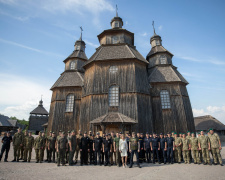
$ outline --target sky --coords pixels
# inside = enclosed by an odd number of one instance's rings
[[[80,26],[83,26],[83,39],[86,44],[86,54],[89,59],[99,45],[97,35],[106,29],[111,29],[110,22],[116,13],[116,3],[118,7],[118,14],[123,20],[124,24],[123,28],[127,29],[135,34],[135,38],[134,42],[138,51],[145,57],[151,49],[150,42],[150,38],[153,34],[152,22],[154,19],[156,32],[162,37],[163,46],[173,54],[173,64],[189,83],[187,87],[190,98],[194,116],[212,115],[225,124],[225,60],[224,56],[225,48],[225,19],[225,0],[181,0],[162,0],[158,1],[152,0],[63,0],[0,0],[0,113],[9,116],[15,116],[21,119],[28,120],[30,112],[37,106],[42,94],[43,96],[44,106],[49,112],[52,92],[49,90],[64,70],[64,65],[63,60],[73,52],[75,42],[80,36]]]

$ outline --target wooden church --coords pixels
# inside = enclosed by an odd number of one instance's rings
[[[85,53],[85,43],[82,39],[82,32],[80,39],[75,42],[75,50],[64,60],[65,66],[65,70],[52,87],[52,96],[48,124],[48,131],[58,132],[60,130],[66,131],[71,130],[81,130],[82,132],[91,130],[95,132],[129,132],[133,131],[140,132],[149,132],[166,133],[173,130],[178,132],[195,131],[194,120],[190,101],[186,87],[188,83],[173,64],[172,61],[173,54],[163,47],[161,37],[155,33],[150,40],[152,48],[145,59],[137,50],[134,44],[134,33],[122,28],[123,22],[121,18],[117,15],[111,21],[111,29],[105,30],[97,36],[100,44],[95,53],[88,59]]]

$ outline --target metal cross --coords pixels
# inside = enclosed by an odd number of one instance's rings
[[[152,21],[153,31],[154,29],[154,35],[155,33],[154,21]]]
[[[118,17],[118,8],[116,3],[116,17]]]
[[[82,30],[83,32],[82,26],[80,26],[81,32],[80,40],[82,40]]]

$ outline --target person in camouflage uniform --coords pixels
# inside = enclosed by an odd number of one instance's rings
[[[174,157],[176,163],[177,161],[180,165],[181,161],[181,151],[182,147],[181,149],[182,145],[182,139],[179,137],[177,137],[177,133],[174,133],[174,140],[175,144]]]
[[[76,164],[78,160],[78,156],[80,152],[80,158],[81,160],[80,146],[79,147],[80,143],[82,137],[81,130],[79,130],[77,135],[76,136],[76,140],[77,140],[76,144],[75,157],[75,164]]]
[[[34,145],[34,137],[32,136],[32,132],[29,132],[28,136],[25,136],[24,141],[24,161],[22,162],[28,162],[26,161],[30,162],[31,158],[32,149]]]
[[[69,161],[69,158],[70,146],[68,146],[68,152],[67,150],[65,155],[66,159],[66,163],[70,162]],[[69,140],[71,136],[71,132],[69,131],[68,130],[67,139],[69,143]]]
[[[114,152],[114,148],[112,144],[111,148],[112,147],[110,154],[110,162],[112,166],[114,164],[113,157],[113,155],[115,160],[116,158],[116,153]],[[110,139],[113,144],[114,140],[115,136],[113,131],[112,130]]]
[[[116,152],[116,157],[115,162],[118,168],[120,165],[120,160],[121,158],[119,149],[119,145],[120,137],[118,131],[116,134],[116,138],[115,136],[113,144],[114,150],[115,154]]]
[[[210,142],[209,137],[205,136],[203,131],[201,131],[201,136],[199,138],[199,148],[202,152],[202,155],[204,160],[204,164],[205,166],[208,162],[209,165],[212,165],[210,159],[209,153],[210,147]]]
[[[135,135],[135,132],[132,132],[132,136],[129,141],[129,148],[131,155],[130,160],[130,164],[129,168],[132,168],[133,164],[133,157],[135,153],[137,161],[137,165],[140,169],[141,167],[139,163],[139,155],[138,153],[140,152],[140,148],[139,137],[138,139]]]
[[[11,162],[15,162],[15,161],[19,162],[20,150],[23,145],[24,138],[24,134],[21,132],[21,128],[19,128],[17,134],[16,132],[13,138],[14,155],[14,160]]]
[[[42,158],[41,158],[43,161],[44,157],[44,151],[46,147],[47,149],[47,138],[45,136],[45,131],[44,133],[43,131],[41,136],[43,140],[43,148],[41,149],[42,153],[41,151]],[[45,159],[45,161],[46,161],[46,160]]]
[[[65,134],[63,131],[61,134],[61,139],[60,137],[57,143],[57,151],[59,154],[59,158],[57,162],[57,166],[60,166],[60,161],[62,165],[65,166],[65,154],[67,150],[68,152],[68,141],[66,137],[65,138]]]
[[[200,164],[199,153],[198,143],[198,139],[199,138],[195,137],[195,133],[193,132],[191,133],[192,137],[190,139],[191,150],[192,152],[192,156],[194,159],[194,164],[198,164],[196,163]]]
[[[49,157],[48,162],[50,163],[53,159],[53,163],[55,163],[55,159],[56,145],[56,139],[55,134],[56,133],[52,132],[52,136],[48,138],[48,154],[49,152],[48,159]]]
[[[50,138],[51,140],[52,135],[52,131],[50,131],[49,134],[50,135],[46,137],[46,144],[45,142],[46,146],[46,151],[47,159],[44,161],[47,162],[49,161],[49,157],[50,151],[49,153],[48,144]]]
[[[189,163],[190,165],[190,157],[189,153],[190,147],[190,141],[187,137],[186,139],[186,136],[187,135],[183,134],[182,142],[183,148],[182,149],[183,153],[183,157],[185,164]]]
[[[222,158],[220,152],[221,149],[222,151],[221,142],[219,136],[217,133],[214,133],[213,129],[210,129],[210,133],[209,137],[211,144],[211,150],[213,155],[214,163],[216,166],[217,164],[217,159],[218,159],[221,166],[223,166],[222,162]]]
[[[189,139],[190,142],[191,136],[191,132],[189,131],[188,130],[186,138]],[[189,150],[190,162],[192,162],[192,156],[191,149]]]
[[[43,160],[43,156],[42,154],[44,146],[43,138],[41,136],[41,132],[39,132],[38,137],[36,137],[34,141],[34,145],[36,156],[36,163],[40,162],[41,164]]]
[[[202,156],[202,152],[198,147],[199,151],[198,149],[199,155],[199,161],[201,164],[203,160]],[[198,144],[199,143],[199,139],[201,135],[202,134],[198,133],[198,138],[197,136],[198,140]]]
[[[69,138],[69,142],[68,140],[69,144],[69,165],[72,166],[74,164],[73,159],[76,148],[76,141],[77,143],[75,132],[73,129],[71,132],[72,133],[70,137]]]
[[[24,160],[24,146],[25,146],[23,141],[23,144],[20,149],[20,159],[18,160]],[[26,129],[23,134],[24,134],[24,140],[25,138],[26,137],[28,136],[28,133]]]
[[[62,131],[60,130],[59,129],[59,134],[56,138],[56,148],[57,146],[58,141],[61,137],[61,135]],[[59,152],[56,150],[57,161],[56,162],[57,164],[59,157]]]

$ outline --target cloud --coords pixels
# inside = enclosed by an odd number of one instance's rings
[[[45,51],[31,47],[21,44],[11,41],[0,38],[0,42],[1,42],[12,45],[23,48],[24,49],[25,49],[36,52],[52,56],[62,57],[63,58],[64,56],[59,54]]]
[[[5,74],[0,74],[0,79],[1,83],[0,92],[1,96],[0,101],[1,106],[0,107],[0,113],[5,115],[8,116],[15,116],[22,119],[28,119],[29,115],[30,112],[36,107],[37,107],[39,101],[41,97],[42,94],[43,96],[44,106],[48,112],[50,106],[51,96],[50,85],[43,80],[39,79],[30,79],[22,77],[17,75]]]
[[[146,32],[145,32],[140,35],[144,37],[148,35]]]
[[[99,47],[99,45],[91,42],[85,39],[84,42],[89,45],[95,48]]]
[[[200,109],[197,109],[193,108],[193,111],[194,117],[208,115],[210,115],[214,117],[220,121],[225,124],[225,106],[220,106],[222,107],[216,106],[208,106],[208,107]]]
[[[159,30],[160,31],[161,31],[163,27],[161,24],[158,28]]]
[[[178,58],[190,61],[199,62],[204,62],[202,60],[192,57],[185,56],[181,56],[177,55]]]
[[[2,11],[2,9],[0,9],[0,14],[4,15],[17,20],[24,22],[29,20],[31,18],[28,16],[15,16],[11,14],[9,14],[5,12]]]

